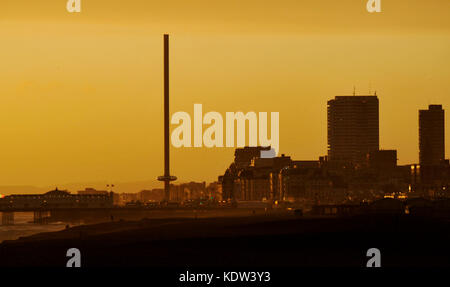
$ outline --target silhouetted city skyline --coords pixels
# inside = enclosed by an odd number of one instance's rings
[[[295,286],[311,280],[325,286],[327,278],[335,285],[349,285],[355,271],[367,277],[358,282],[373,281],[385,272],[399,274],[403,283],[424,273],[429,284],[442,271],[445,283],[450,265],[450,161],[446,111],[450,105],[450,36],[450,0],[412,1],[365,0],[361,1],[256,1],[60,0],[20,1],[6,0],[1,7],[0,99],[0,268],[14,284],[27,277],[34,283],[56,279],[59,286],[68,280],[96,285],[91,276],[84,281],[83,274],[96,275],[103,287],[124,279],[124,285],[135,283],[162,286]],[[83,268],[76,275],[60,272],[61,268]]]

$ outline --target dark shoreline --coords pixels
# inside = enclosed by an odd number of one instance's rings
[[[446,268],[450,267],[450,220],[406,215],[363,215],[348,217],[299,217],[290,212],[277,214],[259,214],[235,217],[187,218],[157,218],[134,221],[120,221],[78,226],[62,231],[38,234],[12,241],[5,241],[0,244],[0,267],[29,266],[65,267],[67,261],[66,252],[69,248],[79,248],[82,254],[82,267],[181,267],[185,266],[196,267],[206,266],[215,267],[295,267],[364,267],[367,261],[366,251],[373,247],[380,249],[382,256],[382,264],[386,267],[433,267]]]

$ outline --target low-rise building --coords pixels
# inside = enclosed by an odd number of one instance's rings
[[[102,194],[72,194],[65,190],[58,190],[57,188],[44,194],[31,194],[9,195],[0,199],[0,209],[21,209],[25,210],[30,209],[46,209],[69,208],[105,208],[113,206],[113,197],[112,193]]]

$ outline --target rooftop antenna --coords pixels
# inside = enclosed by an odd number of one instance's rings
[[[356,89],[354,85],[353,87],[353,96],[357,95],[356,94]]]
[[[170,176],[170,159],[169,130],[169,34],[164,34],[164,90],[164,175],[158,177],[158,181],[164,181],[164,200],[167,202],[170,198],[170,181],[173,181],[177,179],[176,176]]]

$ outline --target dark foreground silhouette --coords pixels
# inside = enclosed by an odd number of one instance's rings
[[[368,259],[366,253],[369,248],[378,248],[381,252],[382,267],[450,267],[450,220],[427,217],[417,217],[409,215],[362,215],[350,217],[321,218],[301,217],[293,214],[257,215],[242,217],[145,219],[138,221],[121,221],[74,227],[58,232],[41,234],[13,241],[6,241],[0,244],[0,266],[65,266],[68,259],[65,254],[69,248],[77,248],[81,251],[82,267],[122,266],[195,267],[195,266],[258,267],[302,266],[317,267],[344,266],[365,267]]]

